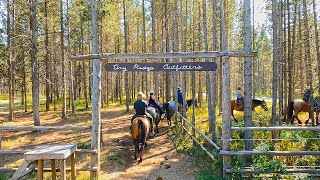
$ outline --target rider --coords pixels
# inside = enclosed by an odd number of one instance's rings
[[[178,87],[178,103],[181,105],[183,105],[183,93],[181,91],[181,87]]]
[[[237,89],[236,94],[236,98],[237,98],[236,102],[238,105],[242,105],[243,103],[243,101],[244,95],[242,91],[242,87],[239,86]]]
[[[147,102],[143,100],[144,96],[145,95],[141,92],[138,93],[137,101],[135,101],[134,106],[135,111],[136,111],[135,115],[131,118],[131,124],[132,122],[136,117],[146,115],[148,118],[151,124],[151,131],[153,136],[155,134],[153,128],[153,118],[147,111]]]
[[[163,113],[164,113],[163,111],[157,103],[157,99],[155,95],[154,94],[154,90],[151,90],[150,93],[150,95],[147,101],[148,102],[148,106],[154,106],[152,107],[157,108],[160,114],[160,116],[161,118]]]

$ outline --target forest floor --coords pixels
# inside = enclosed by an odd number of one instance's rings
[[[116,106],[103,109],[101,113],[103,138],[104,144],[101,151],[101,161],[102,179],[149,179],[154,180],[159,179],[197,179],[192,167],[192,162],[188,156],[177,152],[167,133],[167,126],[165,122],[160,123],[160,134],[152,139],[148,139],[148,146],[144,151],[144,161],[141,163],[133,159],[134,151],[132,140],[129,131],[130,119],[133,112],[126,113],[124,107]],[[33,148],[41,144],[69,144],[74,143],[78,144],[78,148],[90,148],[90,132],[85,130],[81,131],[69,131],[47,132],[2,132],[0,136],[2,136],[2,149],[18,149],[22,148],[27,149]],[[40,112],[41,125],[46,126],[81,125],[91,125],[91,113],[86,111],[78,111],[76,115],[70,116],[65,120],[61,120],[59,111],[52,111],[48,112]],[[16,113],[16,119],[11,122],[6,122],[6,112],[2,111],[0,114],[0,125],[5,126],[33,126],[32,114],[22,112]],[[0,156],[0,167],[18,167],[22,161],[23,155]],[[77,166],[82,167],[89,166],[90,156],[86,155],[81,155],[77,160]],[[88,179],[88,173],[80,173],[79,179]],[[50,166],[46,162],[45,166]]]

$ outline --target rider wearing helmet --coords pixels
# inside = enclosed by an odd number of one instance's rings
[[[158,109],[158,110],[160,114],[160,118],[164,112],[163,111],[157,103],[157,99],[155,95],[154,94],[154,90],[151,90],[150,93],[150,97],[149,95],[147,102],[148,100],[148,106],[152,106],[157,109]]]
[[[147,102],[143,100],[144,96],[145,95],[141,92],[138,93],[137,101],[135,101],[134,106],[135,111],[136,111],[135,115],[131,118],[131,124],[132,122],[135,118],[139,116],[144,116],[145,114],[148,118],[151,124],[151,131],[153,136],[155,134],[153,128],[153,118],[147,111]]]

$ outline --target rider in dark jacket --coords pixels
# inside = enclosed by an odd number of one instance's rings
[[[155,134],[153,128],[153,118],[147,111],[147,102],[143,100],[144,94],[141,92],[138,93],[137,101],[135,101],[134,106],[135,111],[136,111],[135,115],[131,118],[131,124],[132,122],[136,117],[146,115],[150,121],[151,125],[152,136],[153,135]]]
[[[152,90],[151,89],[150,94],[148,101],[148,106],[154,106],[152,107],[157,108],[160,114],[160,118],[164,112],[163,111],[159,105],[157,103],[157,99],[155,95],[154,96],[154,91]]]
[[[178,103],[182,105],[183,105],[183,95],[181,91],[181,89],[182,88],[178,87]]]

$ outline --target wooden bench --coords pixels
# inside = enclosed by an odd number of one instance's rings
[[[33,172],[35,170],[36,166],[38,167],[37,174],[37,178],[38,180],[42,180],[43,178],[43,168],[44,160],[51,160],[51,164],[52,180],[56,180],[56,160],[60,160],[60,179],[65,180],[66,180],[66,160],[69,156],[70,158],[71,170],[71,180],[75,180],[76,173],[75,162],[75,155],[76,147],[75,143],[70,145],[43,145],[36,148],[24,154],[25,158],[21,165],[15,173],[12,178],[12,180],[17,180],[22,177],[29,173]]]

